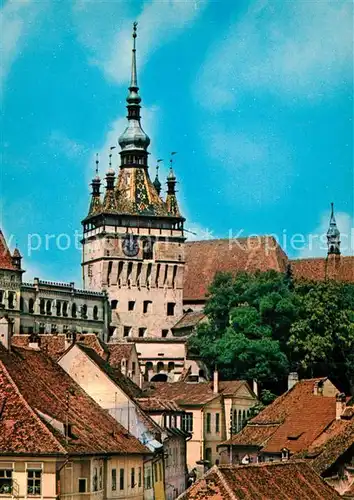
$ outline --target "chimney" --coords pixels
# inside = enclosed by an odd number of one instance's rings
[[[252,387],[253,391],[258,398],[258,384],[256,380],[254,378],[252,382]]]
[[[337,393],[336,398],[336,420],[340,420],[343,413],[346,407],[346,397],[344,393]]]
[[[288,390],[289,390],[296,385],[299,380],[298,373],[296,372],[290,372],[288,376]]]
[[[219,392],[219,376],[217,368],[215,368],[213,376],[213,390],[214,394],[218,394]]]

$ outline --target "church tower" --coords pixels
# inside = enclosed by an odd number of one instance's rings
[[[148,160],[150,139],[141,126],[141,99],[137,80],[136,51],[137,23],[134,22],[131,77],[127,100],[127,126],[117,141],[120,147],[120,163],[117,180],[115,171],[111,164],[113,146],[110,153],[109,169],[106,175],[106,185],[103,199],[101,199],[98,169],[92,183],[92,197],[88,215],[83,221],[83,258],[82,263],[84,288],[94,290],[106,290],[109,296],[112,310],[112,324],[116,327],[115,337],[164,337],[169,335],[170,329],[182,315],[183,274],[184,266],[184,231],[183,226],[185,219],[181,216],[176,195],[176,178],[171,166],[167,181],[167,191],[166,200],[161,197],[161,184],[157,176],[153,183],[149,175]]]
[[[329,228],[327,232],[327,239],[328,255],[340,255],[340,233],[337,226],[336,220],[334,214],[334,205],[335,204],[331,203],[331,213],[329,225]]]

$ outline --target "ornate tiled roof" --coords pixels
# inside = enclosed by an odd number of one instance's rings
[[[59,449],[64,448],[66,452],[83,454],[128,453],[148,454],[147,448],[131,435],[84,392],[59,365],[41,352],[32,349],[14,348],[12,354],[0,349],[0,361],[6,369],[21,396],[28,406],[39,415],[46,428],[52,433],[52,437],[42,440],[37,437],[39,453],[48,453],[48,446]],[[55,421],[62,424],[68,421],[72,427],[73,438],[66,438],[63,432],[55,428]],[[21,420],[23,406],[14,406],[15,414],[11,413],[12,418]],[[21,440],[21,433],[16,433],[10,447],[16,446],[16,440]],[[0,395],[4,385],[0,384]],[[31,436],[36,434],[29,434],[28,438],[30,443]],[[28,418],[33,419],[28,413]],[[8,450],[0,450],[3,453]]]
[[[312,468],[302,461],[297,462],[273,463],[264,463],[240,466],[230,465],[214,466],[185,492],[180,495],[177,500],[253,500],[257,499],[272,500],[288,500],[292,499],[311,500],[333,500],[341,498],[339,494],[321,479]]]

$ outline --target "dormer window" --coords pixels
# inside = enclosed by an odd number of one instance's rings
[[[282,461],[285,461],[289,459],[289,450],[287,448],[283,448],[282,451]]]

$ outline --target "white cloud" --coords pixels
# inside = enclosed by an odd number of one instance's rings
[[[200,104],[208,108],[218,109],[235,104],[244,94],[253,95],[264,91],[288,99],[306,96],[312,100],[324,97],[339,84],[352,77],[353,67],[353,3],[343,0],[324,0],[272,2],[260,0],[252,4],[248,12],[231,25],[226,35],[213,46],[198,77],[198,90],[197,99],[205,95],[209,98],[200,100]]]
[[[327,252],[327,242],[326,235],[329,225],[329,210],[322,214],[320,223],[310,234],[306,236],[306,242],[304,248],[300,251],[298,256],[302,258],[326,256]],[[340,232],[341,242],[341,251],[342,255],[354,255],[354,220],[352,215],[344,212],[340,212],[335,214],[337,225]]]
[[[138,36],[137,45],[138,49],[137,62],[139,69],[145,64],[151,54],[164,44],[177,36],[182,31],[187,29],[204,8],[206,1],[154,0],[145,3],[139,15],[129,2],[109,2],[110,12],[106,10],[105,2],[86,2],[82,0],[77,0],[72,8],[78,32],[79,39],[88,49],[90,53],[90,62],[100,67],[107,78],[118,83],[124,83],[128,81],[130,73],[131,53],[132,44],[131,33],[133,20],[138,22]]]
[[[6,80],[9,73],[14,62],[20,53],[23,47],[23,42],[24,36],[28,34],[33,25],[35,16],[46,2],[38,2],[30,0],[9,0],[0,8],[0,29],[1,33],[0,38],[0,97],[2,97]]]
[[[185,235],[188,241],[192,241],[209,240],[217,238],[214,234],[213,229],[204,227],[197,223],[193,222],[188,222],[188,218],[185,224]]]
[[[67,135],[60,131],[53,131],[50,135],[48,144],[51,148],[57,152],[62,152],[68,159],[73,159],[87,152],[87,148],[82,144],[74,140],[69,138]]]

